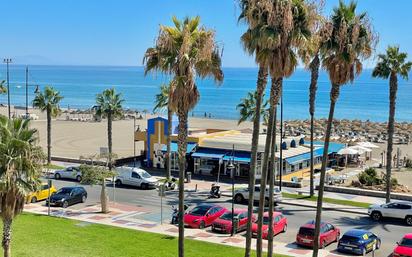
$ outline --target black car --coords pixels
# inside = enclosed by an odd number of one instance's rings
[[[77,203],[83,203],[85,202],[87,198],[87,194],[86,190],[82,187],[75,186],[77,187],[63,187],[50,197],[50,205],[53,206],[60,206],[64,208]],[[49,204],[48,200],[45,205]]]

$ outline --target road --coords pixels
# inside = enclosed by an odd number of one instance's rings
[[[364,216],[336,211],[323,211],[323,220],[332,223],[341,229],[341,234],[352,228],[369,230],[381,237],[382,241],[381,249],[374,255],[377,257],[386,257],[390,255],[397,241],[399,241],[403,235],[412,231],[412,228],[404,225],[403,221],[387,220],[378,223],[371,220],[368,216]],[[115,188],[115,194],[116,202],[129,204],[137,206],[142,206],[150,210],[150,215],[146,215],[145,218],[152,221],[160,222],[160,199],[157,190],[142,190],[129,187]],[[314,219],[316,213],[314,208],[301,207],[284,204],[281,204],[276,208],[283,213],[288,218],[288,231],[284,234],[277,235],[275,240],[285,243],[293,243],[299,227],[306,222]],[[231,199],[227,197],[223,197],[220,199],[207,199],[207,195],[194,192],[185,192],[187,202],[191,205],[207,202],[219,204],[229,209],[231,208]],[[171,205],[177,205],[178,200],[177,195],[177,191],[167,192],[166,196],[163,200],[163,218],[164,222],[169,222],[171,214]],[[101,186],[84,186],[88,193],[88,198],[85,204],[80,204],[69,208],[82,208],[86,205],[93,205],[99,202],[100,192]],[[77,184],[77,182],[61,180],[53,180],[53,184],[58,188],[65,186],[72,186]],[[108,191],[111,202],[113,199],[113,188],[108,185]],[[334,243],[326,248],[333,252],[337,245]],[[247,208],[247,205],[237,205],[234,208]]]

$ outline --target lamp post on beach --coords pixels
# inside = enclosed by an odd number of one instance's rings
[[[26,119],[28,119],[29,118],[28,103],[29,94],[28,89],[31,85],[30,86],[28,82],[28,78],[29,70],[27,65],[26,67],[26,72],[25,89],[26,105],[25,107],[26,111]],[[34,94],[38,94],[40,92],[39,85],[32,85],[35,87]]]
[[[280,157],[280,163],[279,182],[279,189],[281,192],[282,188],[282,182],[283,164],[283,145],[282,147],[283,139],[283,86],[281,90],[280,107]]]
[[[231,179],[232,185],[232,195],[231,212],[231,219],[232,225],[231,232],[231,236],[233,236],[235,231],[235,227],[234,210],[234,173],[235,167],[233,163],[234,163],[234,144],[232,147],[232,158],[227,168],[230,170]]]
[[[10,58],[4,58],[3,62],[6,63],[7,70],[6,74],[7,72],[7,87],[8,103],[8,117],[10,120],[11,116],[10,101],[10,92],[9,88],[10,90],[9,81],[9,64],[12,63],[12,59]]]

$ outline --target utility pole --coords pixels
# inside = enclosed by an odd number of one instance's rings
[[[28,66],[26,66],[26,119],[30,118],[29,117],[28,106]]]
[[[11,118],[11,114],[10,99],[10,94],[9,77],[9,65],[12,61],[12,59],[10,58],[5,58],[3,62],[6,63],[7,71],[7,87],[8,103],[8,116],[9,120]]]

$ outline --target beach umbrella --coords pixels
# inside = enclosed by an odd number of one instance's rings
[[[344,148],[338,151],[337,154],[340,155],[353,155],[358,154],[360,153],[356,150],[350,147],[346,147],[348,148]]]
[[[349,148],[356,150],[359,154],[362,154],[366,152],[372,152],[372,150],[368,148],[358,145],[353,146],[349,147]]]
[[[360,142],[356,145],[358,145],[365,148],[378,148],[380,147],[370,142],[364,141],[366,142]]]

